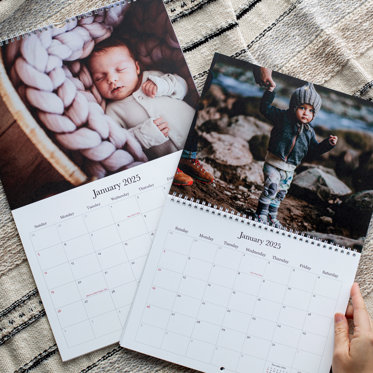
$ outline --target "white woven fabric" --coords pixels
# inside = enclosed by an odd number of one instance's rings
[[[333,88],[368,99],[373,99],[373,33],[365,31],[373,26],[373,0],[356,1],[276,0],[173,0],[165,2],[178,38],[185,51],[185,56],[198,87],[202,89],[214,51],[249,59],[248,52],[256,59],[271,66],[276,64],[285,72],[299,76],[304,70],[318,82]],[[107,348],[66,363],[62,363],[41,305],[33,279],[3,192],[0,186],[0,298],[1,309],[13,308],[0,319],[0,328],[4,328],[0,337],[9,335],[9,339],[0,347],[0,370],[6,372],[24,372],[32,369],[32,373],[59,372],[88,372],[92,373],[113,372],[140,372],[185,373],[191,370],[113,346]],[[45,25],[61,22],[65,19],[113,1],[107,0],[27,0],[7,21],[0,24],[0,39],[9,39],[22,26],[26,29],[37,29]],[[362,285],[368,308],[373,314],[373,278],[372,274],[373,258],[373,232],[367,239],[357,278]],[[307,33],[308,27],[303,27],[309,21],[317,29]],[[48,6],[61,9],[57,14]]]
[[[21,5],[26,1],[24,0],[1,0],[0,3],[0,22],[12,15],[20,6]]]

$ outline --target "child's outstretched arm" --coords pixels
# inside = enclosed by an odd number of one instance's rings
[[[267,90],[266,90],[263,95],[260,104],[260,112],[270,121],[275,125],[278,123],[282,122],[283,116],[284,115],[286,111],[284,110],[279,109],[271,105],[275,97],[275,92]]]
[[[188,88],[186,81],[182,78],[176,74],[165,74],[158,72],[152,71],[148,77],[147,81],[143,83],[142,88],[143,92],[148,96],[153,98],[157,96],[167,96],[178,99],[182,100],[185,96],[187,94]]]
[[[316,137],[314,133],[313,132],[313,135],[310,146],[310,152],[312,156],[312,157],[316,157],[325,153],[333,149],[337,143],[339,137],[331,135],[326,139],[319,143],[316,139]]]

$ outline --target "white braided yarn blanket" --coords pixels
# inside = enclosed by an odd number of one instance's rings
[[[139,143],[131,133],[120,126],[104,113],[106,104],[94,84],[90,73],[82,60],[89,56],[96,44],[110,37],[115,28],[120,28],[122,22],[126,22],[125,16],[132,7],[128,4],[123,4],[96,13],[88,17],[72,20],[60,28],[49,29],[28,36],[24,39],[12,43],[6,48],[5,61],[11,80],[20,96],[51,135],[80,165],[89,176],[100,178],[111,172],[129,168],[147,160]],[[136,46],[141,66],[154,66],[167,60],[169,64],[177,64],[181,54],[165,12],[159,14],[159,7],[154,7],[148,2],[146,14],[143,7],[136,7],[135,14],[133,10],[129,18],[138,39]],[[139,34],[146,34],[147,29],[153,31],[153,35],[143,38]],[[181,75],[188,75],[187,71]],[[155,23],[158,27],[154,28]]]

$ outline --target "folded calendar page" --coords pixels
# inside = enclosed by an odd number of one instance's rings
[[[161,0],[142,0],[135,3],[121,2],[68,21],[63,27],[48,28],[12,42],[2,48],[0,64],[1,122],[0,127],[1,179],[36,282],[63,360],[69,359],[118,341],[157,225],[161,207],[168,192],[194,115],[198,95]]]
[[[165,206],[137,293],[120,342],[122,346],[205,372],[328,373],[331,367],[334,328],[333,317],[336,312],[344,313],[359,261],[362,242],[371,216],[372,174],[366,162],[373,155],[373,106],[367,102],[221,55],[216,55],[210,72],[179,168]]]

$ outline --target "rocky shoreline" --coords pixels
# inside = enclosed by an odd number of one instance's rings
[[[315,128],[319,141],[333,133],[340,139],[335,149],[316,160],[306,160],[298,167],[291,187],[279,210],[279,219],[285,227],[345,246],[361,249],[364,236],[367,230],[373,206],[373,134],[356,130],[328,130],[321,126]],[[249,216],[253,216],[263,187],[263,165],[272,126],[258,112],[258,98],[246,99],[225,92],[220,86],[212,85],[202,101],[203,108],[199,110],[196,128],[199,138],[199,150],[198,157],[208,171],[214,175],[215,183],[208,185],[196,182],[190,187],[172,187],[174,192],[188,195]]]

